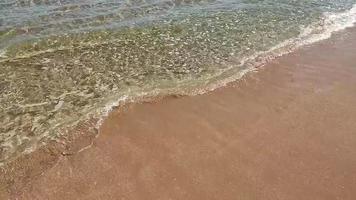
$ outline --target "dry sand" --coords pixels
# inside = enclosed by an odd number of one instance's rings
[[[42,152],[26,156],[26,166],[19,160],[14,162],[1,172],[5,174],[1,195],[5,198],[16,199],[194,199],[288,200],[352,200],[356,199],[356,28],[338,34],[329,39],[276,59],[255,73],[250,73],[241,80],[228,86],[206,94],[192,97],[168,97],[156,102],[133,104],[112,112],[99,130],[100,134],[98,138],[87,137],[76,143],[88,144],[93,140],[93,145],[88,149],[68,155],[58,151],[51,154]]]

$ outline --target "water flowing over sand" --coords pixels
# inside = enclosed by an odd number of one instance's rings
[[[315,0],[292,1],[280,0],[250,1],[245,0],[235,1],[226,0],[220,1],[209,0],[193,1],[126,1],[92,0],[88,1],[48,1],[44,3],[37,1],[24,1],[18,2],[8,1],[0,2],[0,162],[2,163],[23,153],[29,152],[48,140],[55,139],[63,130],[81,120],[100,117],[107,109],[121,101],[134,100],[143,96],[150,96],[172,94],[194,94],[213,89],[237,78],[274,57],[292,50],[299,46],[329,37],[331,33],[352,25],[355,20],[356,12],[354,0],[327,1]]]

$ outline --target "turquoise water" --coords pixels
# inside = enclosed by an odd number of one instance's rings
[[[142,96],[161,95],[175,93],[192,93],[216,86],[229,80],[234,80],[250,69],[268,53],[288,47],[290,49],[305,42],[324,38],[327,34],[351,24],[355,20],[356,10],[353,6],[356,0],[183,0],[120,0],[116,1],[102,0],[67,0],[55,1],[48,0],[16,1],[0,0],[0,162],[4,162],[22,153],[31,151],[42,142],[56,137],[62,129],[71,126],[80,120],[100,116],[107,108],[121,100],[133,99]]]

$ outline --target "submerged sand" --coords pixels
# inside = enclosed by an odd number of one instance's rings
[[[2,169],[3,177],[0,197],[12,199],[215,199],[311,200],[342,199],[356,199],[356,29],[353,28],[333,36],[331,39],[306,47],[288,55],[275,59],[257,72],[248,74],[241,80],[228,86],[203,95],[188,97],[169,97],[153,102],[132,104],[113,111],[100,128],[99,135],[96,139],[82,130],[81,137],[76,138],[67,149],[59,148],[54,144],[17,160]],[[83,147],[90,144],[90,148],[77,152]]]

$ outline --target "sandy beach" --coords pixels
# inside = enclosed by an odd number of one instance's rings
[[[98,138],[86,131],[87,124],[77,129],[82,133],[64,148],[57,144],[50,144],[29,155],[24,156],[2,168],[0,198],[5,199],[184,199],[302,200],[349,200],[356,199],[356,28],[352,28],[335,35],[330,39],[303,48],[274,60],[258,70],[227,86],[202,95],[181,97],[166,97],[153,102],[126,105],[111,112],[100,128]]]

